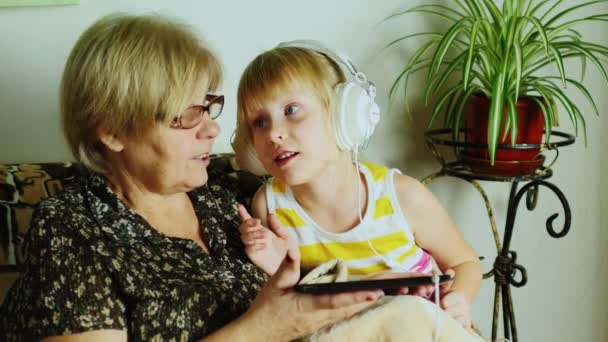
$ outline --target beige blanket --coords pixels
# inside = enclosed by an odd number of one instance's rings
[[[300,340],[304,342],[327,342],[331,341],[350,342],[372,342],[376,341],[389,342],[435,342],[434,336],[438,333],[440,342],[485,342],[485,340],[471,330],[466,329],[458,322],[449,316],[442,310],[437,311],[434,303],[426,299],[416,296],[401,295],[403,296],[388,296],[378,301],[375,305],[350,319],[336,324],[327,329]],[[344,267],[338,259],[313,269],[300,283],[326,282],[345,281]],[[439,313],[439,323],[436,327],[436,313]]]
[[[402,296],[388,296],[380,300],[375,306],[352,318],[334,325],[330,329],[316,333],[302,340],[308,342],[326,342],[333,341],[356,342],[372,342],[376,341],[389,342],[433,342],[435,333],[439,332],[439,342],[486,342],[480,336],[464,327],[441,310],[439,311],[440,315],[438,330],[435,325],[435,304],[421,297],[404,295]]]

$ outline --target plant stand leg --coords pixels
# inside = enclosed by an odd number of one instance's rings
[[[563,237],[568,233],[571,223],[571,211],[567,200],[559,188],[551,183],[541,180],[531,181],[518,190],[518,181],[512,182],[508,205],[505,229],[502,249],[497,257],[492,271],[496,285],[502,291],[495,291],[496,295],[502,294],[503,319],[504,337],[510,339],[514,342],[518,342],[518,337],[511,292],[511,286],[518,287],[524,286],[527,282],[527,270],[521,265],[516,263],[517,256],[516,252],[510,250],[510,245],[512,241],[515,220],[518,206],[524,194],[526,195],[526,205],[528,210],[534,210],[537,203],[539,186],[543,186],[549,189],[557,196],[561,203],[564,210],[565,218],[564,226],[560,231],[556,231],[553,226],[553,221],[558,217],[557,213],[552,214],[546,221],[546,228],[550,236],[554,238],[559,238]],[[492,340],[496,339],[496,301],[495,303],[495,314],[494,318]],[[520,276],[518,281],[517,277],[518,272]]]
[[[552,238],[563,238],[569,231],[571,223],[571,211],[567,200],[559,188],[543,179],[531,180],[518,190],[519,180],[511,181],[511,189],[509,197],[505,227],[502,241],[498,232],[489,198],[479,183],[474,179],[470,179],[453,175],[441,170],[423,179],[422,184],[427,185],[435,179],[444,176],[450,176],[465,180],[474,186],[482,196],[488,215],[497,251],[497,255],[492,269],[483,275],[484,280],[494,276],[495,288],[492,327],[492,340],[496,340],[498,333],[498,326],[501,304],[502,308],[504,337],[514,342],[518,342],[518,336],[511,290],[511,286],[522,287],[527,283],[527,272],[524,267],[516,263],[517,256],[516,252],[509,250],[514,230],[514,225],[518,206],[524,194],[526,195],[526,206],[529,211],[535,210],[540,186],[546,187],[554,193],[561,202],[565,215],[563,228],[557,232],[553,226],[553,221],[558,217],[557,213],[552,214],[546,221],[546,230]]]

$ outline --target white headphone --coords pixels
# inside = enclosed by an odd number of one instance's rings
[[[342,54],[332,51],[319,42],[312,40],[295,40],[279,44],[277,47],[295,47],[312,50],[325,56],[337,64],[347,80],[336,86],[336,96],[339,103],[334,107],[338,111],[332,115],[337,145],[339,149],[347,151],[355,151],[371,137],[380,118],[380,110],[375,101],[376,91],[375,85],[361,72],[357,71],[352,62]]]

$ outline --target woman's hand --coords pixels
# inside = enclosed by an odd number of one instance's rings
[[[284,229],[282,229],[275,215],[269,214],[267,219],[270,229],[263,226],[260,219],[252,218],[245,207],[238,203],[238,211],[242,222],[239,228],[241,239],[245,247],[245,251],[250,260],[267,274],[272,276],[275,272],[284,258],[290,245],[295,245],[295,243],[290,237]]]
[[[285,258],[274,276],[270,278],[268,282],[258,295],[250,308],[240,320],[249,335],[251,341],[288,341],[311,334],[334,323],[345,319],[368,307],[384,295],[381,291],[364,291],[331,295],[308,295],[295,292],[292,288],[300,280],[300,255],[297,247],[290,247]]]
[[[374,273],[362,279],[367,280],[391,279],[400,278],[410,278],[424,276],[430,276],[426,273],[416,272],[404,272],[384,271],[382,272]],[[421,296],[427,298],[431,296],[434,291],[434,285],[420,285],[422,286],[410,287],[403,287],[393,291],[391,291],[390,295],[403,295],[407,294],[417,296]]]

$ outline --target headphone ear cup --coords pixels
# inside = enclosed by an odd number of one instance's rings
[[[337,146],[342,150],[346,150],[351,151],[360,146],[372,135],[376,125],[379,120],[380,113],[379,108],[375,101],[361,85],[355,82],[346,82],[336,86],[336,97],[338,101],[334,115],[334,124]]]

